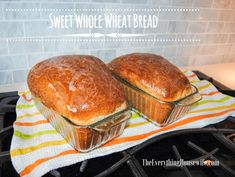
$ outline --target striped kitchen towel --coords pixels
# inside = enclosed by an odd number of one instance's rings
[[[235,98],[222,94],[209,82],[204,80],[200,81],[197,77],[196,74],[190,71],[184,71],[185,75],[190,79],[190,82],[198,88],[203,98],[200,102],[194,104],[189,113],[177,121],[165,127],[158,127],[143,119],[138,112],[132,111],[132,117],[130,120],[128,125],[121,136],[94,150],[87,153],[80,153],[73,149],[62,137],[37,110],[32,99],[29,91],[25,90],[19,92],[20,97],[17,103],[16,109],[17,115],[17,119],[14,123],[14,134],[12,140],[10,152],[12,162],[17,172],[23,177],[36,177],[41,176],[53,169],[73,164],[88,159],[106,155],[132,147],[141,143],[155,136],[171,131],[183,129],[199,128],[222,121],[229,116],[235,116]]]

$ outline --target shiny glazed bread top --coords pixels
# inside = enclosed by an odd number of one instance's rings
[[[27,82],[28,82],[28,86],[33,96],[40,100],[45,106],[57,112],[61,115],[67,118],[77,125],[88,125],[103,119],[107,116],[126,108],[126,102],[121,88],[118,82],[113,78],[111,73],[104,63],[99,59],[95,57],[86,55],[69,55],[65,56],[59,56],[45,60],[35,65],[29,72]]]
[[[139,88],[157,98],[163,101],[172,102],[180,99],[190,94],[191,92],[191,86],[189,81],[187,78],[178,68],[162,57],[158,55],[145,53],[133,53],[131,54],[124,55],[114,59],[110,64],[109,62],[109,68],[115,73],[127,81],[131,84]]]

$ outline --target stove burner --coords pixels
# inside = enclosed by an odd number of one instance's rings
[[[80,176],[78,177],[90,176],[101,177],[110,176],[114,177],[119,176],[150,177],[156,175],[160,177],[167,176],[185,176],[189,177],[198,176],[235,176],[235,117],[229,117],[224,121],[217,124],[208,126],[204,128],[189,129],[170,132],[153,138],[141,144],[126,150],[106,156],[84,161],[70,166],[51,171],[44,176],[47,177]],[[9,150],[11,140],[13,133],[13,127],[12,125],[16,118],[15,107],[18,97],[16,92],[11,92],[9,93],[0,93],[0,177],[8,176],[10,177],[14,177],[18,176],[11,163]],[[209,77],[200,72],[196,72],[200,79],[205,79],[211,81],[221,92],[235,97],[235,91],[231,90]],[[186,162],[195,162],[195,165],[191,166],[186,164],[176,165],[174,164],[181,161]],[[152,161],[156,163],[161,162],[168,162],[164,165],[153,166]]]
[[[226,137],[228,138],[233,142],[235,143],[235,134],[231,134]]]

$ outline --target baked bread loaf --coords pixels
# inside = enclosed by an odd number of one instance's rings
[[[188,95],[192,92],[190,83],[186,76],[175,66],[162,57],[158,55],[145,53],[134,53],[121,56],[115,59],[109,64],[109,68],[115,73],[133,85],[148,93],[158,99],[163,101],[170,102],[178,100]]]
[[[104,63],[96,57],[85,55],[68,55],[66,56],[61,56],[48,59],[37,64],[29,71],[27,82],[28,82],[28,86],[33,96],[40,100],[46,107],[51,109],[78,125],[89,125],[105,118],[106,117],[126,108],[127,104],[121,87],[117,81],[113,77],[111,73]]]

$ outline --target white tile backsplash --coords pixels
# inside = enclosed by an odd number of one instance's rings
[[[0,70],[11,70],[20,69],[24,69],[28,68],[28,64],[27,55],[26,56],[24,55],[15,55],[17,56],[11,55],[13,56],[0,56],[0,61],[1,65],[0,66]]]
[[[92,2],[96,2],[109,3],[118,3],[122,0],[92,0]]]
[[[28,61],[29,65],[29,68],[32,68],[35,64],[40,62],[46,59],[50,58],[57,55],[53,54],[54,53],[40,53],[38,54],[31,54],[27,56]]]
[[[162,20],[180,20],[184,19],[184,15],[183,17],[182,13],[183,15],[183,11],[178,11],[180,12],[176,11],[160,11],[159,14],[159,19]],[[168,7],[162,7],[162,9],[171,9]]]
[[[225,25],[224,22],[210,22],[207,27],[207,28],[206,32],[211,33],[221,33],[223,30]]]
[[[17,37],[23,37],[24,35],[23,23],[22,22],[18,22],[2,21],[4,22],[0,22],[0,38]]]
[[[220,21],[229,22],[234,21],[234,10],[219,10],[218,15],[218,21]]]
[[[1,3],[0,6],[0,20],[3,19],[4,15],[3,14],[3,8]]]
[[[12,71],[2,71],[4,72],[0,71],[0,84],[3,84],[1,85],[6,84],[11,84],[13,81]]]
[[[175,57],[177,55],[177,51],[178,47],[176,46],[166,46],[165,48],[164,46],[163,52],[163,56],[167,58]]]
[[[228,39],[228,43],[234,43],[235,43],[235,34],[230,34]],[[233,44],[233,45],[234,45],[235,44]]]
[[[159,1],[153,0],[148,0],[149,4],[150,4],[154,6],[171,6],[172,4],[172,0],[157,0]]]
[[[144,33],[148,34],[151,33],[168,33],[168,27],[170,22],[168,21],[159,21],[158,23],[158,27],[156,29],[152,28],[148,28],[144,29]]]
[[[40,11],[34,12],[29,15],[29,12],[23,11],[13,11],[9,9],[38,9],[40,8],[40,4],[38,3],[8,3],[4,3],[3,7],[4,11],[4,18],[7,20],[16,20],[20,19],[24,20],[33,19],[39,19],[40,17]]]
[[[199,7],[208,8],[212,6],[213,0],[194,0],[193,7]]]
[[[199,13],[198,14],[198,20],[203,21],[217,21],[219,20],[219,16],[223,16],[224,15],[220,13],[222,13],[221,10],[209,8],[210,9],[200,9]]]
[[[27,80],[27,78],[28,70],[15,70],[17,71],[13,71],[13,82],[16,83],[26,82]]]
[[[220,55],[224,55],[222,54],[226,55],[229,54],[232,47],[231,43],[230,45],[227,45],[217,46],[216,54]]]
[[[43,52],[42,42],[38,42],[32,41],[33,42],[28,41],[26,42],[18,41],[20,42],[16,41],[18,42],[9,41],[9,45],[8,43],[9,49],[9,53],[15,55],[15,54],[19,54],[36,53]]]
[[[214,0],[213,3],[213,7],[218,8],[229,8],[231,6],[231,2],[235,0]]]
[[[199,51],[197,51],[201,54],[199,55],[211,55],[211,54],[216,52],[217,46],[219,49],[219,46],[215,45],[204,45],[202,46],[201,46]]]
[[[5,40],[0,40],[0,55],[4,55],[8,54],[7,43],[7,41]]]
[[[112,59],[116,57],[116,50],[99,50],[95,51],[91,51],[91,55],[95,56],[101,59],[106,63],[109,63]]]
[[[198,46],[179,46],[177,52],[177,56],[184,58],[188,58],[187,57],[189,58],[193,56],[198,53],[199,53],[199,51],[200,47]]]
[[[235,23],[225,23],[224,28],[224,32],[227,33],[235,33]]]
[[[26,80],[26,76],[29,69],[38,62],[54,56],[72,54],[90,54],[99,57],[105,62],[109,62],[111,59],[121,55],[133,52],[148,52],[158,54],[164,56],[176,65],[184,66],[191,65],[199,65],[215,63],[235,61],[235,0],[135,0],[81,0],[77,1],[71,0],[67,1],[63,0],[44,1],[29,0],[31,1],[0,1],[0,84],[6,84],[22,82]],[[75,8],[88,9],[135,9],[132,11],[106,11],[106,13],[112,13],[116,15],[125,14],[149,14],[156,15],[160,18],[157,29],[135,29],[131,28],[121,29],[114,28],[110,29],[88,29],[84,28],[60,29],[49,29],[49,18],[48,16],[51,11],[20,12],[14,11],[5,11],[11,9],[71,9]],[[121,38],[126,40],[114,40],[119,38],[101,37],[95,39],[99,40],[112,40],[110,41],[82,41],[82,39],[93,39],[91,38],[83,38],[67,37],[64,35],[78,34],[83,33],[99,33],[103,34],[116,33],[127,33],[145,35],[142,37],[137,37]],[[80,41],[70,42],[66,41],[54,42],[13,42],[12,39],[26,39],[23,37],[32,37],[35,39],[46,39],[53,36],[55,37],[49,39],[77,39]],[[103,14],[104,11],[90,11],[84,12],[75,12],[79,13],[96,15]],[[53,14],[64,15],[74,13],[70,11],[58,11],[53,11]],[[160,12],[149,10],[161,8]],[[145,11],[137,11],[137,9],[148,9]],[[188,9],[199,9],[199,11],[191,11]],[[197,43],[193,40],[200,39]],[[184,39],[191,40],[186,42]]]
[[[189,23],[188,22],[180,21],[170,21],[168,27],[168,33],[186,33],[188,26]]]
[[[147,3],[147,0],[123,0],[121,1],[122,3],[129,3],[129,4],[144,4]],[[102,0],[95,0],[95,1],[102,1]],[[104,2],[105,0],[103,0]],[[112,0],[109,1],[112,1]],[[108,1],[106,0],[106,1]]]
[[[193,1],[195,0],[173,0],[172,3],[173,6],[177,6],[190,7],[193,5]]]
[[[72,2],[68,3],[41,3],[41,9],[58,9],[62,10],[67,9],[74,9],[74,3]],[[71,11],[45,11],[41,12],[41,19],[48,19],[49,14],[52,13],[54,15],[70,15],[71,13]]]
[[[31,20],[33,21],[28,21],[24,22],[25,28],[25,36],[29,37],[33,36],[37,37],[37,36],[41,37],[42,36],[57,36],[59,33],[59,29],[55,29],[49,28],[50,24],[51,23],[47,20],[48,21],[43,20],[41,21],[35,21]]]
[[[206,31],[208,23],[206,22],[190,22],[188,29],[188,33],[202,33]]]

